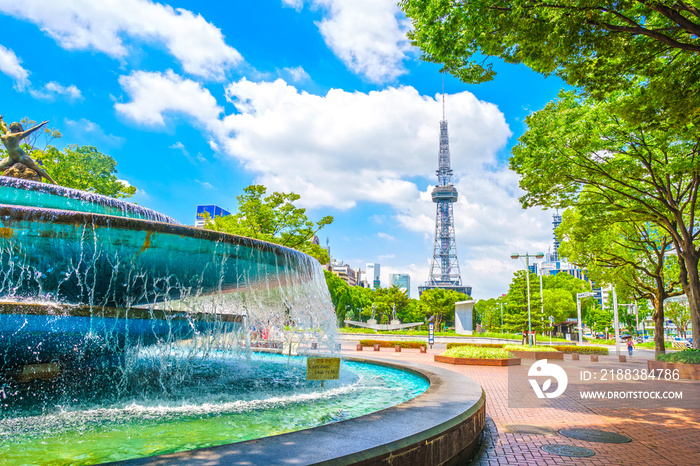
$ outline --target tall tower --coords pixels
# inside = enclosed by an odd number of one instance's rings
[[[450,156],[447,123],[445,116],[445,100],[443,91],[443,118],[440,124],[439,167],[437,171],[438,185],[432,190],[432,199],[436,204],[436,222],[433,254],[429,278],[425,285],[419,287],[419,294],[426,290],[437,288],[452,289],[459,292],[471,295],[472,288],[462,284],[457,254],[454,226],[453,204],[458,198],[458,193],[451,181],[453,171],[450,166]]]

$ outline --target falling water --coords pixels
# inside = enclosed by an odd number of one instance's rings
[[[256,240],[179,225],[170,218],[132,204],[61,187],[0,177],[0,455],[22,465],[50,451],[72,463],[87,464],[219,444],[309,427],[381,409],[413,397],[428,386],[422,379],[386,369],[381,377],[343,363],[340,380],[327,385],[328,390],[319,392],[317,384],[304,380],[304,361],[293,354],[337,352],[335,315],[319,262],[297,251]],[[131,434],[137,431],[148,440],[142,445],[134,445]],[[167,423],[172,434],[162,437],[162,423]],[[386,394],[377,401],[371,395],[378,390]],[[72,441],[79,435],[85,446]]]

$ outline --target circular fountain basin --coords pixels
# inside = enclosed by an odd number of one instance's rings
[[[305,358],[274,355],[253,355],[251,364],[239,356],[219,352],[202,361],[194,377],[169,393],[154,398],[151,393],[134,393],[109,403],[109,397],[96,397],[80,402],[61,400],[59,406],[50,406],[54,401],[44,402],[40,414],[34,405],[4,407],[0,420],[0,456],[5,464],[42,464],[49,456],[54,464],[94,464],[223,445],[337,423],[395,406],[416,397],[428,388],[428,380],[419,373],[386,366],[343,360],[339,381],[326,381],[323,389],[319,381],[305,381]]]

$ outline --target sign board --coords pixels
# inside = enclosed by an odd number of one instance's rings
[[[340,358],[334,357],[309,357],[307,360],[306,380],[328,380],[339,379]]]
[[[429,344],[432,345],[434,344],[434,324],[435,323],[431,322],[429,324]]]

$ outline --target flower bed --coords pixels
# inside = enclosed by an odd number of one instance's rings
[[[418,349],[422,346],[427,346],[427,343],[424,341],[404,341],[376,340],[360,340],[359,344],[363,346],[372,347],[375,345],[378,345],[383,348],[393,348],[396,346],[400,346],[401,348],[405,348]]]
[[[503,348],[505,344],[487,343],[447,343],[447,350],[454,348],[461,347],[473,347],[494,348]]]
[[[546,346],[532,346],[532,347],[524,345],[505,345],[503,349],[510,351],[516,358],[541,360],[542,359],[552,359],[563,360],[563,352],[555,350],[556,349]]]
[[[565,345],[553,345],[551,347],[558,351],[563,352],[567,354],[575,353],[584,354],[591,354],[608,355],[609,351],[607,348],[598,346],[587,346]]]
[[[440,355],[434,355],[434,361],[459,365],[484,365],[499,366],[520,365],[520,358],[513,358],[511,353],[500,348],[494,348],[471,346],[459,346],[447,350]]]
[[[700,364],[700,350],[692,349],[687,349],[682,351],[671,353],[661,354],[656,357],[656,361],[660,361],[673,363],[692,364]]]

